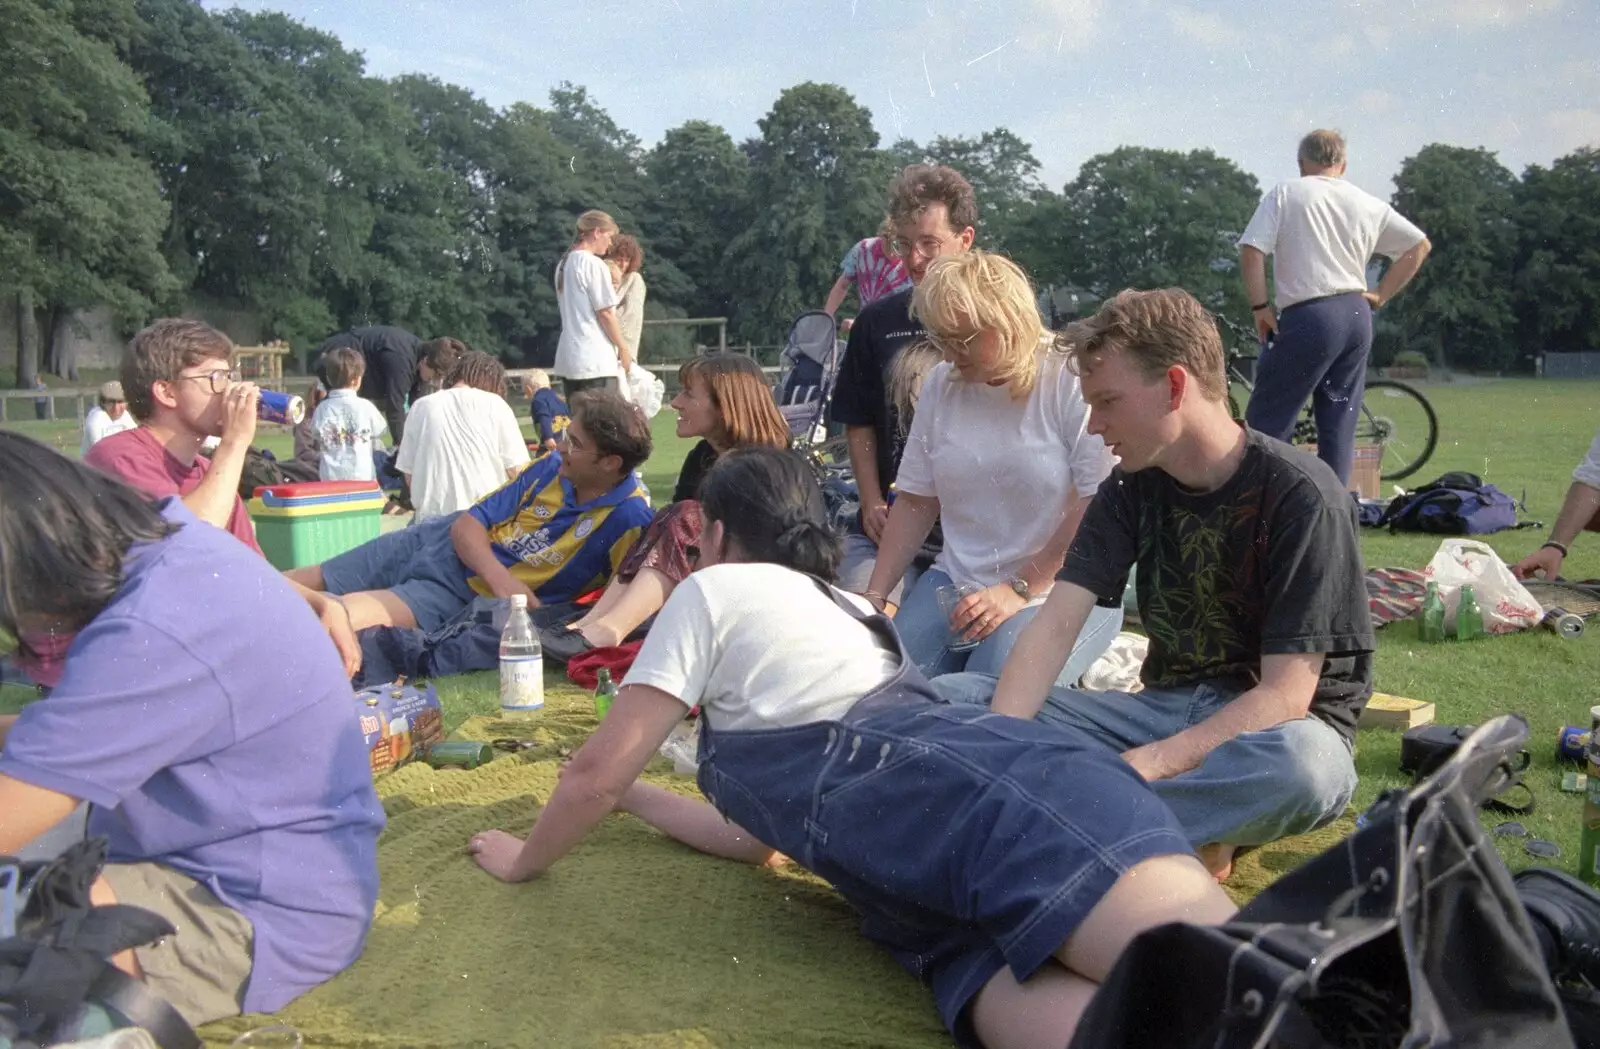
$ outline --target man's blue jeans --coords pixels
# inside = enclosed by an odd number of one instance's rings
[[[1358,783],[1351,750],[1341,735],[1324,721],[1308,716],[1263,731],[1246,733],[1216,747],[1197,768],[1150,785],[1172,809],[1195,846],[1218,843],[1242,846],[1263,844],[1325,824],[1342,814]],[[1167,738],[1210,717],[1240,693],[1209,683],[1180,688],[1152,689],[1130,693],[1054,688],[1036,718],[1078,728],[1120,752]],[[934,686],[948,701],[986,704],[992,699],[997,679],[983,674],[956,674],[935,679]]]

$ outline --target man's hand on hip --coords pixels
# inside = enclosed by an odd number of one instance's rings
[[[1275,308],[1269,307],[1253,312],[1253,318],[1258,337],[1261,341],[1266,342],[1277,333],[1278,321]]]

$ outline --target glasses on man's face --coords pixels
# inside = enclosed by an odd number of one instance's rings
[[[582,445],[573,439],[571,427],[562,431],[558,438],[559,446],[563,454],[568,457],[576,453],[587,451]]]
[[[946,336],[939,335],[929,332],[926,336],[929,343],[944,356],[951,357],[966,357],[972,350],[972,344],[980,333],[976,331],[964,337]]]
[[[909,259],[914,252],[923,258],[932,259],[939,257],[950,242],[950,238],[929,235],[911,240],[896,238],[889,242],[896,255],[903,259]]]
[[[242,375],[238,369],[231,370],[215,370],[198,375],[179,376],[177,381],[198,381],[207,383],[212,393],[224,393],[232,383],[241,381]]]

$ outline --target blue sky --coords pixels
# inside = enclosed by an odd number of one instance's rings
[[[585,86],[616,121],[652,145],[665,130],[696,117],[720,124],[738,139],[751,135],[782,89],[808,79],[841,84],[870,110],[882,139],[970,135],[1004,124],[1033,144],[1046,184],[1059,189],[1088,157],[1124,144],[1181,149],[1209,147],[1256,175],[1266,185],[1292,174],[1295,141],[1312,126],[1339,126],[1351,142],[1351,180],[1386,197],[1402,160],[1430,142],[1489,147],[1515,172],[1600,140],[1600,2],[1589,0],[1046,0],[412,0],[245,0],[247,10],[275,9],[336,35],[380,77],[420,71],[468,88],[498,107],[522,100],[544,105],[550,87],[566,79]]]

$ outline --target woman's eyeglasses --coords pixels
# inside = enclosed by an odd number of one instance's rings
[[[927,342],[942,354],[949,357],[964,356],[970,354],[973,342],[981,332],[974,332],[964,337],[944,336],[930,332],[926,334]]]

